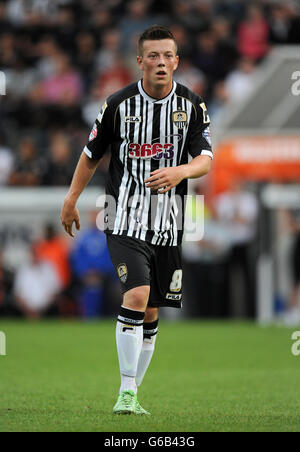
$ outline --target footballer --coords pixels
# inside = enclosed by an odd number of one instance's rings
[[[182,269],[181,246],[183,232],[184,198],[187,194],[187,182],[189,178],[200,178],[209,172],[213,156],[209,128],[210,121],[205,104],[201,98],[186,87],[173,81],[173,74],[179,63],[176,41],[168,28],[156,25],[146,29],[139,38],[137,64],[142,73],[141,79],[110,96],[102,107],[80,158],[68,193],[65,199],[61,214],[61,222],[68,234],[74,238],[73,223],[80,230],[80,217],[76,205],[79,197],[94,174],[100,160],[106,151],[110,148],[111,158],[106,187],[106,201],[104,222],[108,248],[122,288],[123,298],[116,324],[116,341],[121,377],[121,383],[118,398],[113,410],[114,414],[128,414],[145,415],[149,414],[138,402],[137,394],[153,355],[158,331],[159,307],[182,308]]]

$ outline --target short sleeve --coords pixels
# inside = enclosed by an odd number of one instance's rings
[[[113,139],[114,128],[113,123],[113,115],[111,107],[105,102],[95,122],[91,132],[89,138],[88,142],[84,149],[84,151],[89,158],[97,160],[101,159],[105,153],[109,145],[112,143]]]
[[[190,124],[189,130],[188,147],[188,151],[190,155],[194,158],[201,155],[207,155],[213,159],[213,154],[211,141],[210,126],[210,120],[205,103],[200,99],[199,103],[196,104],[194,109],[192,118]]]

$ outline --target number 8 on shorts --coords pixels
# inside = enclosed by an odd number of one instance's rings
[[[170,291],[175,292],[180,292],[182,287],[182,270],[176,270],[173,274],[172,280],[170,286]]]

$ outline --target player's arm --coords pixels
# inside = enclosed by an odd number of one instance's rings
[[[206,155],[200,155],[196,157],[191,161],[191,162],[185,165],[180,166],[179,168],[181,168],[183,173],[183,178],[186,179],[190,179],[199,178],[205,175],[209,172],[211,168],[212,160],[210,156]]]
[[[110,143],[112,134],[111,117],[112,117],[111,110],[105,102],[95,122],[87,143],[77,165],[69,191],[64,202],[61,213],[61,222],[67,233],[72,237],[75,237],[72,228],[74,222],[78,231],[80,228],[80,218],[78,209],[76,208],[76,204],[81,194],[93,176],[100,161]]]
[[[152,190],[158,190],[159,193],[165,193],[167,192],[179,184],[183,179],[198,178],[207,174],[211,167],[211,161],[213,157],[210,136],[210,128],[209,130],[210,121],[205,104],[200,98],[196,103],[191,122],[187,142],[188,150],[193,159],[190,163],[174,167],[161,168],[151,173],[149,178],[145,180],[146,186]]]
[[[64,202],[61,213],[61,221],[63,226],[68,234],[72,237],[74,237],[73,228],[73,223],[75,223],[76,229],[79,230],[80,228],[80,219],[79,212],[76,206],[78,199],[93,176],[95,172],[99,162],[99,160],[95,160],[91,159],[83,152],[80,158],[76,168],[70,188]]]
[[[149,178],[145,180],[146,186],[147,188],[151,188],[153,190],[159,190],[159,193],[165,193],[173,188],[179,184],[183,179],[198,178],[203,176],[207,174],[211,167],[211,157],[207,155],[199,155],[193,159],[190,163],[176,167],[161,168],[152,172]]]

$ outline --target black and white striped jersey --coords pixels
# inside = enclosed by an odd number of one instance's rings
[[[173,88],[167,97],[158,100],[151,97],[143,90],[142,80],[126,87],[108,98],[97,118],[84,151],[90,159],[100,159],[108,148],[112,151],[106,190],[107,203],[105,215],[106,233],[117,235],[124,235],[159,245],[178,246],[182,241],[187,180],[183,181],[164,195],[156,193],[145,186],[145,180],[149,177],[151,172],[159,168],[177,166],[188,163],[189,155],[193,158],[203,154],[213,157],[210,137],[209,118],[205,104],[201,98],[184,86],[173,82]]]

